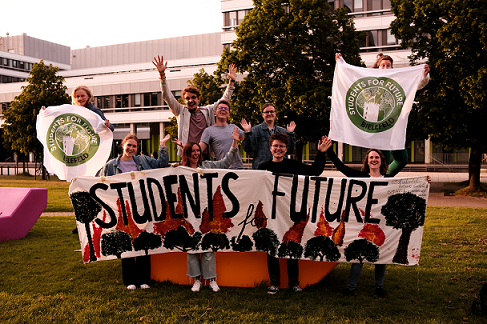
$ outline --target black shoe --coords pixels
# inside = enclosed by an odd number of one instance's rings
[[[76,226],[76,228],[72,230],[73,235],[74,234],[78,234],[78,229]]]
[[[382,288],[376,288],[375,293],[374,291],[374,295],[375,295],[380,298],[388,298],[388,295],[386,291]]]
[[[343,292],[343,295],[346,296],[354,296],[354,292],[355,294],[354,290],[351,290],[347,288],[345,288]]]

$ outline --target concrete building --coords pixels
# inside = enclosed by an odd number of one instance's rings
[[[10,102],[21,92],[21,88],[33,64],[43,58],[46,64],[57,65],[65,78],[69,94],[76,85],[84,84],[92,90],[95,96],[95,105],[102,109],[107,118],[115,127],[114,138],[117,145],[128,132],[135,132],[142,140],[141,150],[148,155],[157,150],[160,135],[164,137],[164,129],[173,115],[161,97],[158,74],[151,61],[156,54],[164,55],[164,60],[169,62],[167,78],[171,90],[177,99],[189,80],[203,67],[208,74],[214,73],[224,47],[228,47],[236,37],[235,30],[253,6],[252,0],[221,0],[221,9],[223,21],[222,32],[96,47],[89,47],[73,50],[68,47],[33,38],[26,35],[0,37],[0,104],[2,109],[7,109]],[[366,31],[367,36],[361,42],[361,57],[368,67],[374,63],[379,52],[386,52],[394,58],[395,67],[409,66],[408,56],[410,51],[400,49],[398,42],[390,32],[389,26],[394,17],[390,10],[390,0],[338,0],[329,2],[333,8],[347,7],[350,15],[354,17],[356,29]],[[407,143],[411,162],[427,163],[431,161],[430,152],[437,150],[443,152],[441,148],[433,148],[429,141],[417,143]],[[347,162],[356,162],[361,161],[364,149],[340,144],[339,151]],[[467,154],[455,156],[465,163],[469,160]],[[170,155],[171,160],[178,159],[173,148]]]

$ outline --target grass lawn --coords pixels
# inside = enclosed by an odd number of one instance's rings
[[[59,179],[53,175],[49,181],[41,180],[34,180],[34,176],[22,176],[0,176],[0,187],[13,187],[36,188],[48,188],[48,203],[45,212],[72,212],[73,208],[68,195],[68,191],[70,183],[66,181],[59,180]]]
[[[70,233],[75,223],[74,217],[41,217],[25,239],[0,242],[0,323],[238,323],[486,323],[487,319],[470,314],[470,307],[482,284],[487,281],[487,209],[428,207],[427,211],[420,265],[410,267],[395,265],[388,266],[385,284],[389,299],[374,298],[374,266],[365,265],[354,297],[344,297],[341,293],[348,277],[350,264],[342,263],[320,282],[305,289],[303,293],[297,294],[284,290],[273,296],[267,295],[265,284],[255,288],[223,288],[215,294],[206,287],[199,293],[190,292],[190,286],[175,285],[168,282],[151,284],[152,289],[129,291],[122,284],[121,265],[119,260],[82,264],[81,253],[73,251],[80,248],[77,236]]]

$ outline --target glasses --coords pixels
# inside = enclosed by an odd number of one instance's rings
[[[225,106],[220,106],[216,108],[219,110],[224,110],[229,111],[229,107]]]
[[[189,97],[185,97],[184,100],[189,101],[189,100],[193,100],[197,99],[197,96],[193,96]]]
[[[285,145],[280,145],[274,144],[272,145],[271,146],[271,147],[276,148],[281,148],[282,149],[288,147]]]
[[[276,112],[274,111],[266,111],[262,112],[262,114],[273,114]]]

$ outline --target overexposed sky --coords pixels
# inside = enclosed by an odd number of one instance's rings
[[[7,31],[11,37],[25,33],[29,36],[68,46],[74,49],[132,42],[222,31],[223,19],[220,0],[141,0],[129,1],[97,0],[0,0],[0,37],[6,37]]]

